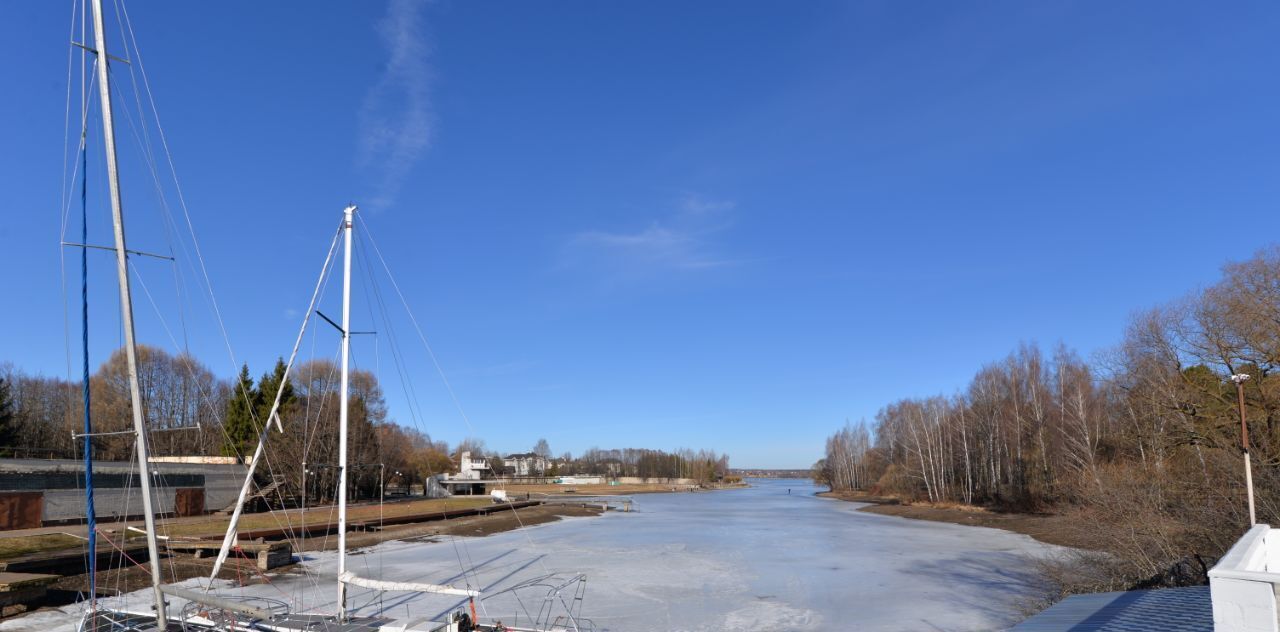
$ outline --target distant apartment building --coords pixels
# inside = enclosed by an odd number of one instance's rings
[[[549,468],[549,462],[547,458],[534,453],[520,453],[506,456],[503,460],[505,467],[511,476],[519,477],[544,476]]]
[[[596,472],[592,473],[601,474],[610,477],[616,477],[621,475],[624,470],[623,463],[620,459],[612,458],[608,458],[600,461]]]

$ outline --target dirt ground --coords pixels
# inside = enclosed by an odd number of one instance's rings
[[[392,526],[378,532],[357,532],[348,534],[348,544],[352,547],[368,546],[388,540],[405,540],[439,535],[482,536],[555,521],[565,517],[599,516],[603,511],[597,506],[586,507],[557,505],[541,505],[512,511],[504,511],[482,516],[472,516],[428,523]],[[322,548],[333,549],[336,544],[336,536],[329,536],[329,542]],[[312,547],[309,540],[303,550],[316,550],[321,547]]]
[[[1002,529],[1026,535],[1045,543],[1084,549],[1095,549],[1097,544],[1086,533],[1081,533],[1066,516],[1058,514],[1034,514],[995,512],[979,507],[960,505],[933,505],[925,503],[904,504],[897,498],[870,495],[859,492],[821,492],[819,496],[853,502],[872,503],[858,510],[865,512],[923,520]]]
[[[0,532],[0,560],[30,553],[71,548],[82,546],[88,529],[84,524],[58,526]],[[347,518],[353,522],[374,520],[380,517],[391,518],[406,515],[486,506],[492,503],[487,496],[464,497],[437,499],[393,500],[380,506],[375,503],[362,503],[350,505]],[[297,509],[283,510],[270,513],[244,514],[239,525],[241,532],[254,530],[329,523],[336,520],[336,506],[325,505],[308,509],[304,512]],[[216,513],[202,516],[182,518],[166,518],[158,521],[158,530],[161,535],[179,537],[220,537],[225,531],[230,518]],[[129,531],[127,527],[142,528],[145,524],[140,520],[124,522],[98,522],[99,529],[117,539],[123,534],[129,541],[140,541],[141,533]],[[108,544],[100,543],[100,548],[108,548]]]
[[[391,500],[381,505],[374,503],[352,504],[348,509],[348,521],[355,522],[394,517],[484,506],[491,504],[489,497],[464,497],[437,499]],[[239,526],[240,531],[279,528],[286,524],[296,527],[314,524],[324,524],[336,520],[337,507],[327,505],[302,511],[295,509],[255,514],[245,514],[241,519]],[[162,521],[160,531],[164,535],[207,537],[225,532],[229,517],[210,515],[203,517]]]

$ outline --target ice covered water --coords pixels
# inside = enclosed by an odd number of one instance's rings
[[[473,586],[492,593],[545,573],[584,573],[589,577],[582,614],[600,630],[784,630],[839,629],[880,630],[992,630],[1017,622],[1020,603],[1033,592],[1035,558],[1057,550],[1021,535],[999,530],[911,520],[856,511],[855,504],[813,497],[816,487],[800,480],[757,480],[750,489],[697,493],[638,495],[632,513],[612,512],[598,518],[579,518],[481,538],[453,538],[430,542],[388,542],[348,558],[351,570],[364,576]],[[228,589],[229,593],[289,600],[309,610],[334,610],[336,555],[322,552],[307,559],[310,576],[279,575],[270,584]],[[355,588],[348,602],[361,614],[397,617],[443,614],[461,603],[454,597],[390,593],[381,596]],[[508,593],[483,600],[481,613],[512,623],[528,623],[528,612],[537,612],[544,591],[524,592],[524,608]],[[1,623],[0,630],[71,629],[73,616]],[[132,606],[145,610],[146,592],[127,596]]]

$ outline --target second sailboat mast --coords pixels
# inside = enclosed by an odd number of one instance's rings
[[[339,501],[338,529],[339,545],[338,572],[340,578],[346,571],[346,539],[348,476],[348,402],[350,327],[350,303],[353,215],[356,210],[356,206],[349,206],[344,211],[344,269],[343,288],[341,362],[339,417]],[[339,579],[338,586],[339,621],[346,620],[346,584]]]

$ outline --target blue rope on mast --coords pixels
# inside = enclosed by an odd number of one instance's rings
[[[92,468],[92,428],[90,406],[89,322],[88,313],[87,248],[81,248],[82,296],[83,395],[84,455],[88,550],[89,598],[91,606],[96,606],[96,572],[97,562],[96,537],[96,520],[94,498]],[[82,244],[88,244],[87,226],[87,142],[81,142],[82,163],[81,167],[82,181],[81,193],[82,211]],[[86,132],[82,130],[82,134],[87,136]]]

